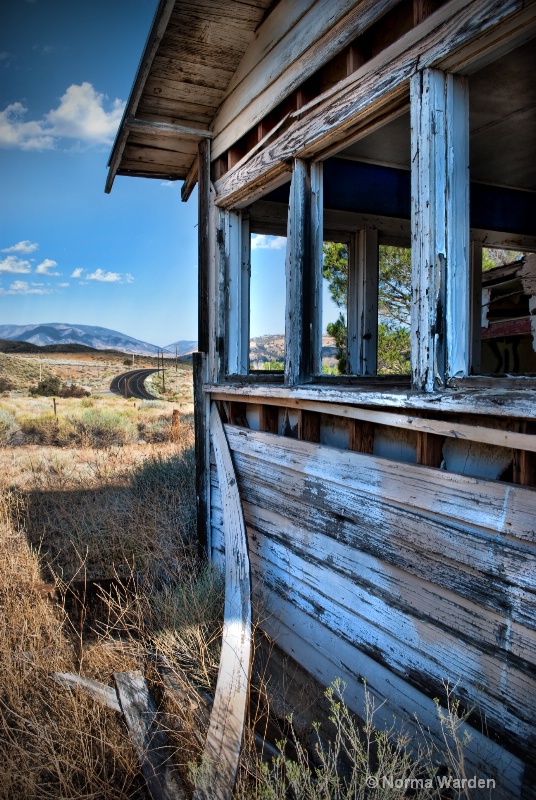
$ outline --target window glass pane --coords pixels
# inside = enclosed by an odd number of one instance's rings
[[[411,373],[410,354],[410,312],[411,290],[411,248],[380,245],[379,250],[378,313],[378,374],[407,374]]]
[[[250,370],[273,370],[280,371],[284,370],[285,350],[285,306],[286,296],[285,273],[286,237],[252,233],[251,238],[250,318],[250,338],[249,361]]]
[[[322,374],[346,374],[348,370],[347,345],[347,306],[348,284],[348,247],[346,243],[324,242],[323,248],[324,254],[323,264],[322,305]]]

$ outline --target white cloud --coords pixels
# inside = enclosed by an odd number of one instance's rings
[[[0,111],[0,147],[17,147],[24,150],[40,150],[51,149],[54,145],[54,138],[48,132],[43,129],[43,123],[36,121],[23,122],[23,118],[28,109],[20,103],[16,102],[7,106],[5,111]]]
[[[31,265],[29,261],[21,259],[14,255],[10,255],[0,261],[0,272],[11,273],[29,273],[31,270]]]
[[[58,287],[63,288],[69,287],[70,284],[67,282],[62,282],[58,284]]]
[[[81,278],[83,273],[83,268],[79,267],[74,269],[70,277],[73,278],[78,279],[76,278]]]
[[[14,245],[3,249],[0,252],[13,253],[29,254],[33,252],[38,249],[39,245],[37,243],[33,243],[28,240],[23,240]]]
[[[57,266],[57,262],[53,260],[49,259],[44,259],[44,261],[39,264],[36,269],[36,273],[41,275],[54,276],[58,276],[62,273],[55,271],[53,272],[49,271]]]
[[[102,282],[122,282],[123,279],[121,274],[116,272],[105,271],[99,268],[92,273],[86,275],[86,280],[92,280]]]
[[[0,288],[0,294],[7,295],[12,295],[16,294],[23,295],[29,295],[33,294],[42,295],[51,293],[50,289],[43,288],[43,284],[33,284],[31,285],[25,281],[18,280],[12,283],[7,291],[6,289]]]
[[[286,248],[286,239],[285,237],[260,234],[254,234],[251,238],[251,249],[263,249],[278,250]]]
[[[59,138],[71,138],[91,145],[112,143],[122,116],[124,102],[116,98],[111,104],[110,110],[105,109],[106,99],[105,95],[96,91],[91,83],[85,82],[79,85],[73,83],[62,96],[58,107],[50,111],[40,120],[23,121],[28,110],[20,101],[8,105],[4,111],[0,111],[0,147],[15,147],[25,150],[41,150],[52,149]]]
[[[95,144],[104,143],[111,144],[121,120],[124,106],[124,102],[118,99],[113,100],[111,111],[107,112],[104,108],[105,95],[95,91],[91,83],[85,82],[80,85],[72,84],[62,97],[58,108],[49,112],[46,116],[46,120],[52,127],[53,136],[61,136],[78,139]]]

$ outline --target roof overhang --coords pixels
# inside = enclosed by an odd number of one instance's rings
[[[221,0],[160,0],[108,163],[109,170],[105,190],[110,193],[116,175],[121,175],[185,181],[182,194],[183,200],[187,198],[197,179],[197,163],[198,143],[205,138],[211,138],[210,126],[220,106],[230,82],[255,32],[272,0],[257,0],[251,5],[231,0],[222,5]]]

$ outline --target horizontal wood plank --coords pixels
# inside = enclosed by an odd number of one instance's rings
[[[394,410],[399,409],[403,410],[440,411],[474,415],[478,414],[499,417],[517,417],[531,420],[536,419],[536,390],[524,387],[522,377],[513,384],[507,381],[504,389],[500,379],[496,380],[492,388],[468,388],[464,385],[462,390],[446,390],[429,393],[414,392],[390,387],[380,381],[356,378],[347,386],[324,384],[308,384],[291,388],[273,385],[269,386],[252,382],[218,385],[213,383],[205,385],[204,391],[217,396],[222,393],[256,398],[255,402],[266,402],[268,398],[276,399],[284,406],[289,399],[339,403],[343,405],[364,406]]]
[[[359,493],[364,493],[400,508],[404,507],[450,518],[463,524],[511,538],[513,546],[516,539],[536,544],[536,494],[533,490],[508,484],[480,479],[407,463],[401,463],[378,457],[302,442],[290,441],[284,437],[227,426],[227,432],[232,450],[265,463],[294,470],[299,476],[321,480],[326,479]]]
[[[348,419],[361,420],[373,423],[459,439],[536,452],[536,435],[520,433],[496,428],[471,425],[455,422],[447,422],[419,417],[379,411],[352,406],[344,406],[327,402],[319,402],[296,399],[291,399],[287,405],[306,411],[329,414]],[[232,400],[235,395],[220,393],[217,399]],[[281,405],[280,401],[270,398],[266,398],[265,403],[269,405]],[[257,403],[259,398],[244,396],[244,402]]]

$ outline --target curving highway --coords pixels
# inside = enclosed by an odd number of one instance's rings
[[[155,396],[148,392],[143,383],[149,375],[160,370],[155,369],[137,369],[122,374],[114,378],[110,385],[110,392],[127,398],[132,397],[139,399],[155,400]]]

